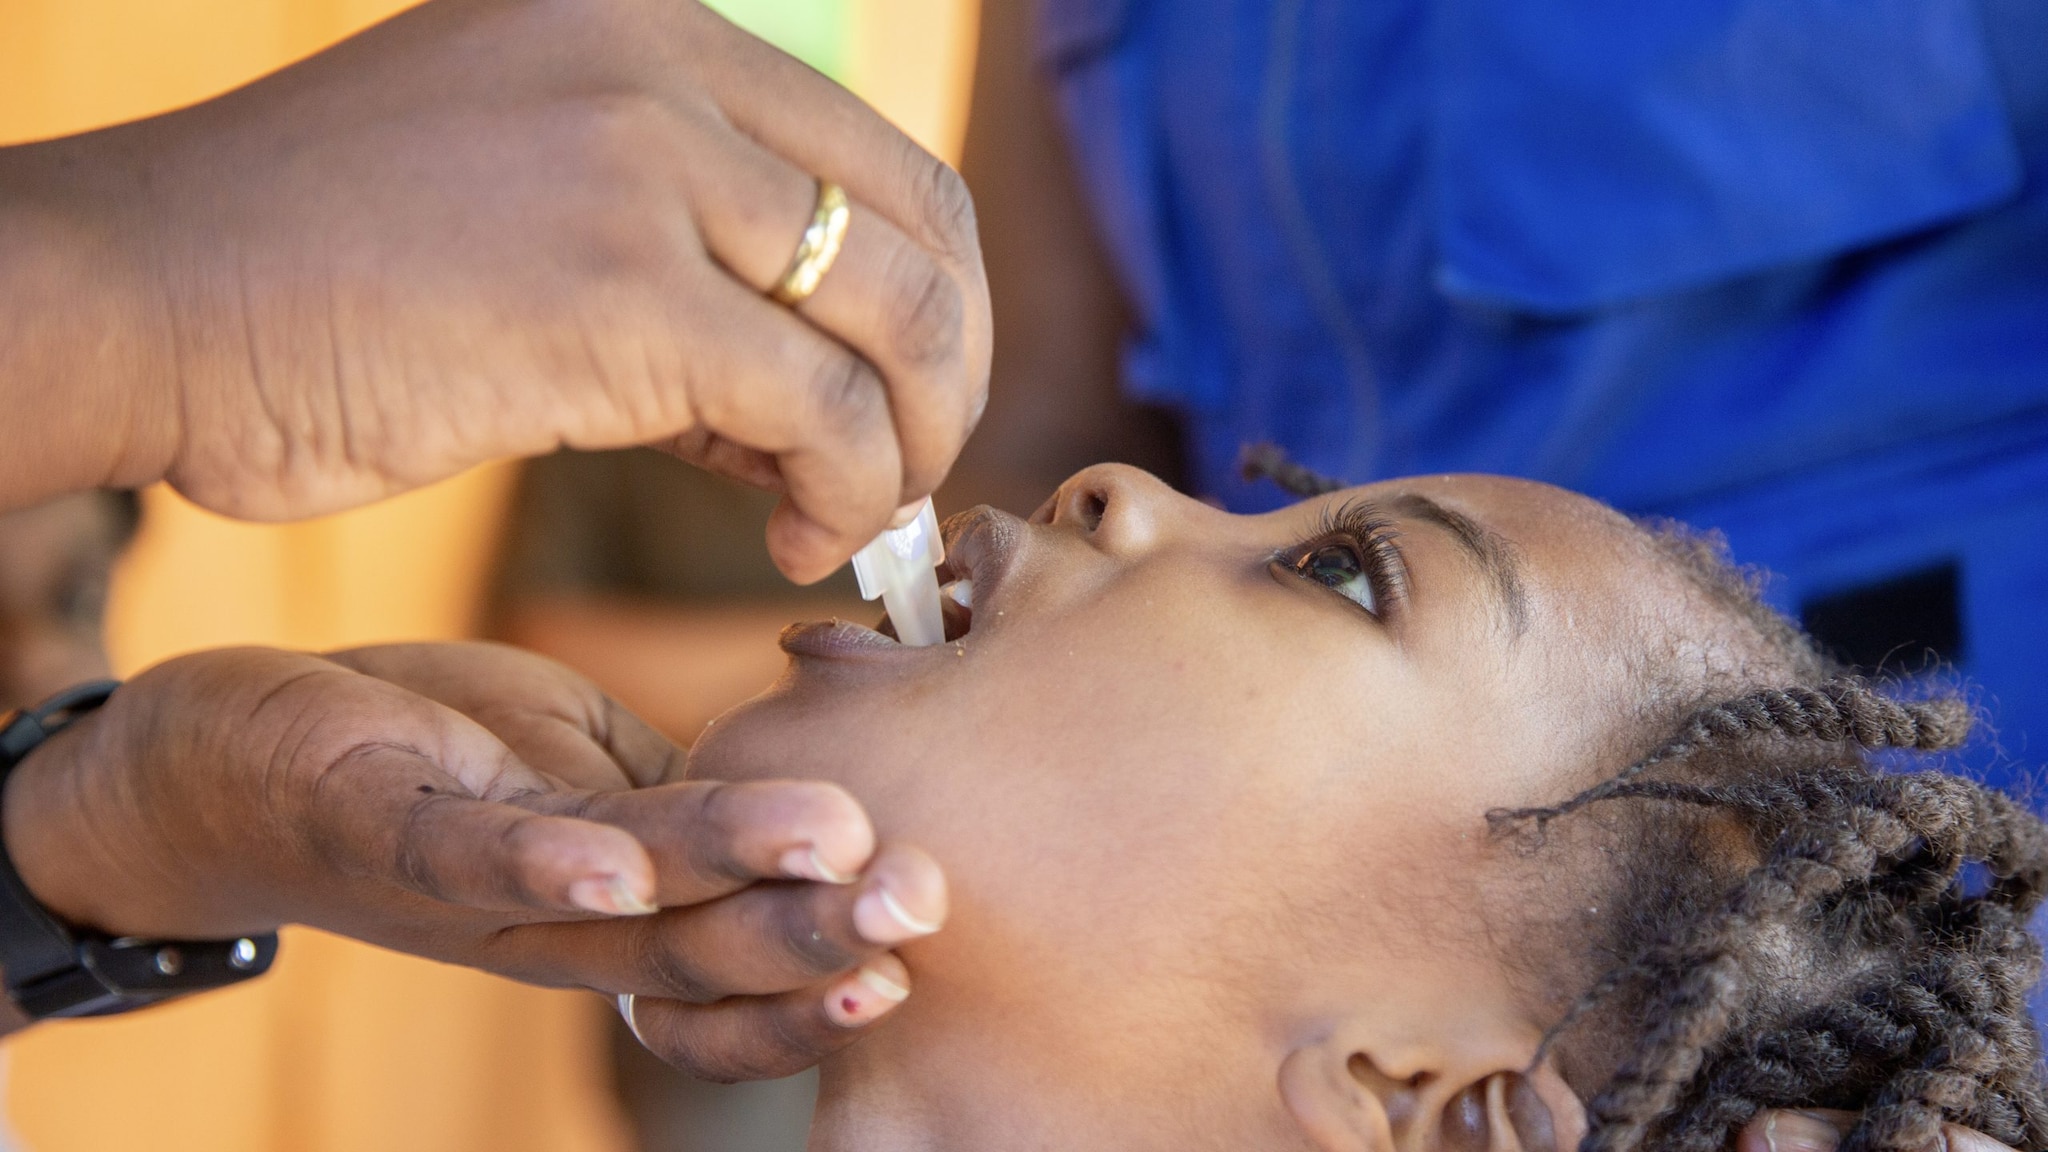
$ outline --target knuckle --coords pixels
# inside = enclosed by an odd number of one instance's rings
[[[963,345],[964,300],[958,286],[942,267],[911,248],[902,253],[884,312],[885,336],[892,359],[914,370],[929,369],[959,359]]]
[[[842,353],[828,356],[814,368],[809,392],[813,414],[812,429],[854,430],[868,428],[880,410],[883,394],[880,379],[871,367],[857,356]]]
[[[738,786],[724,781],[705,781],[696,783],[691,824],[715,836],[728,836],[736,823],[734,808],[743,794]]]
[[[535,839],[540,825],[535,817],[527,816],[504,825],[499,829],[496,860],[502,862],[501,866],[491,867],[482,879],[484,888],[493,896],[511,903],[526,903],[536,878],[531,872],[535,870],[525,862],[524,849]]]
[[[665,997],[693,1004],[708,1004],[720,998],[721,994],[699,967],[688,958],[680,954],[659,933],[649,933],[638,955],[637,966],[642,976],[650,986],[661,988]]]
[[[931,156],[918,152],[915,157],[921,168],[915,177],[917,210],[927,236],[939,251],[949,259],[962,264],[972,263],[978,250],[978,228],[973,200],[967,184],[957,171]]]
[[[397,840],[392,867],[401,884],[420,894],[436,900],[449,900],[450,894],[429,847],[436,839],[425,825],[443,803],[454,800],[452,796],[438,792],[424,795],[408,806]]]
[[[679,391],[687,400],[691,433],[706,444],[716,437],[732,438],[742,434],[739,429],[752,429],[752,438],[770,446],[776,439],[775,431],[765,426],[761,417],[774,415],[772,409],[760,411],[753,390],[741,387],[735,376],[712,371],[703,371],[692,365]]]
[[[710,885],[721,886],[751,879],[751,874],[734,850],[741,832],[741,821],[734,815],[737,794],[732,785],[712,781],[698,799],[697,818],[684,831],[689,850],[684,857],[697,882]]]

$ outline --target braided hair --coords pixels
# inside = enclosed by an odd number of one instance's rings
[[[1623,852],[1593,955],[1604,972],[1565,1012],[1545,1043],[1589,1100],[1585,1152],[1718,1152],[1762,1108],[1832,1107],[1861,1113],[1842,1152],[1913,1152],[1934,1145],[1943,1122],[1961,1123],[2021,1149],[2048,1149],[2048,1097],[2026,995],[2041,972],[2041,950],[2025,928],[2048,888],[2048,827],[2014,799],[1939,770],[1898,771],[1877,759],[1953,750],[1971,732],[1972,708],[1953,694],[1904,699],[1831,665],[1783,618],[1760,632],[1793,682],[1757,685],[1683,713],[1628,766],[1554,806],[1490,812],[1495,831],[1540,842],[1548,825],[1589,809],[1621,807],[1637,850]],[[1657,538],[1721,592],[1755,584],[1728,565],[1709,571],[1700,562],[1722,551],[1712,540],[1661,527]]]
[[[1648,734],[1627,766],[1553,806],[1490,812],[1493,830],[1538,850],[1554,821],[1603,810],[1621,836],[1595,930],[1573,965],[1587,991],[1564,1004],[1543,1046],[1589,1104],[1584,1152],[1721,1152],[1756,1113],[1767,1108],[1837,1108],[1861,1114],[1841,1152],[1916,1152],[1936,1144],[1943,1122],[1961,1123],[2023,1150],[2048,1150],[2048,1089],[2026,997],[2042,971],[2042,951],[2025,927],[2048,889],[2048,826],[2013,798],[1944,772],[1895,762],[1959,747],[1971,732],[1973,709],[1955,694],[1903,695],[1845,672],[1760,598],[1760,577],[1729,562],[1723,540],[1662,521],[1641,523],[1650,541],[1725,618],[1752,637],[1759,656],[1735,682],[1660,694],[1675,703],[1640,719]],[[1263,444],[1241,454],[1242,472],[1307,497],[1344,487]]]

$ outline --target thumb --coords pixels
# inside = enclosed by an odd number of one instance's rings
[[[328,768],[319,788],[310,832],[327,864],[347,875],[388,883],[437,900],[481,910],[633,915],[653,912],[654,872],[648,853],[634,836],[616,827],[568,817],[544,815],[479,797],[416,750],[375,744],[352,752]]]

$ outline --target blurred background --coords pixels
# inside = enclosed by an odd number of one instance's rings
[[[773,572],[759,538],[769,504],[649,452],[566,455],[482,470],[359,512],[288,525],[240,525],[198,510],[160,487],[132,500],[100,493],[0,519],[0,709],[92,674],[102,625],[116,676],[193,649],[246,643],[318,650],[400,639],[499,637],[539,649],[582,669],[651,721],[687,743],[711,716],[762,687],[782,665],[772,640],[783,623],[817,611],[863,612],[848,582],[795,591]],[[141,1147],[161,1152],[304,1150],[629,1152],[632,1148],[765,1152],[802,1148],[811,1090],[807,1080],[729,1089],[689,1084],[637,1050],[607,1003],[583,994],[539,990],[293,928],[273,974],[248,986],[129,1017],[36,1031],[5,1044],[7,1113],[18,1142],[39,1152]],[[246,83],[410,6],[403,0],[0,0],[0,145],[66,134],[170,110]],[[713,6],[859,93],[936,154],[957,162],[966,119],[978,14],[975,0],[713,0]]]

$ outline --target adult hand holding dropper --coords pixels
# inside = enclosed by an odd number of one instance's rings
[[[0,150],[0,395],[10,412],[0,456],[0,509],[86,488],[167,482],[200,505],[244,519],[293,519],[371,502],[499,457],[646,443],[785,497],[768,526],[768,550],[792,580],[818,580],[939,483],[980,414],[988,376],[988,306],[971,207],[959,178],[846,92],[687,0],[435,0],[233,94],[172,114],[79,136]],[[944,919],[944,878],[921,852],[878,843],[860,808],[837,790],[799,783],[744,790],[669,779],[676,752],[581,680],[534,658],[484,646],[412,646],[318,656],[250,650],[196,654],[146,673],[23,758],[4,790],[5,844],[33,900],[78,931],[199,938],[305,922],[527,979],[684,1001],[703,1011],[665,1014],[664,1053],[708,1076],[769,1075],[806,1065],[894,1005],[908,978],[886,951]]]

